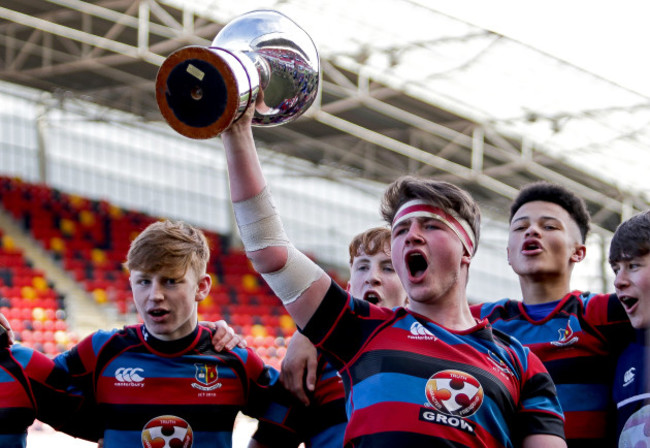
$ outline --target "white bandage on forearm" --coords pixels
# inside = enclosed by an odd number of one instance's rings
[[[318,279],[324,274],[323,270],[305,255],[292,245],[287,246],[288,254],[287,263],[279,270],[274,272],[262,274],[262,276],[274,292],[281,300],[285,305],[293,302]]]
[[[289,241],[268,189],[265,187],[259,194],[246,200],[233,203],[233,208],[243,245],[247,251],[255,251],[272,246],[287,246]]]
[[[287,263],[276,272],[261,274],[274,292],[285,305],[294,301],[317,280],[324,274],[323,270],[311,260],[295,248],[290,242],[285,232],[269,191],[266,186],[259,194],[246,200],[233,203],[233,208],[243,245],[247,252],[252,252],[273,246],[287,247]]]

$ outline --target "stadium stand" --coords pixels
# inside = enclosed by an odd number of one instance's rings
[[[158,218],[141,213],[122,209],[104,201],[97,201],[65,193],[45,185],[28,183],[16,178],[0,177],[0,203],[16,224],[42,248],[48,257],[85,291],[86,299],[102,309],[115,309],[125,322],[136,320],[127,274],[122,265],[131,240],[143,229]],[[287,343],[297,328],[268,286],[253,269],[244,252],[231,246],[227,237],[205,230],[213,254],[207,269],[213,280],[212,292],[199,306],[199,319],[211,321],[224,319],[255,348],[266,362],[279,368]],[[65,296],[55,290],[45,271],[34,269],[10,236],[2,235],[0,251],[0,309],[9,319],[21,342],[50,355],[55,355],[77,341],[76,333],[69,331]]]

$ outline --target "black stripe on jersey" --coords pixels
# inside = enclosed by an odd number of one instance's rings
[[[298,435],[286,428],[282,428],[262,421],[258,422],[258,430],[253,434],[252,438],[265,447],[270,448],[297,448],[300,444],[302,442]]]
[[[293,413],[287,423],[288,426],[295,428],[303,436],[303,440],[308,439],[332,426],[347,422],[347,416],[345,410],[345,400],[342,398],[322,404],[312,405],[299,412]]]
[[[395,350],[375,350],[363,353],[349,368],[352,382],[356,384],[373,375],[384,373],[397,373],[420,378],[427,379],[439,371],[453,369],[466,372],[476,377],[484,389],[484,393],[492,398],[498,407],[504,411],[504,415],[512,415],[516,410],[516,404],[504,384],[498,378],[482,368],[446,359],[441,359],[419,354]],[[347,375],[343,375],[344,382],[348,382]],[[344,385],[348,391],[349,383]]]
[[[6,407],[2,407],[0,410],[0,422],[3,422],[0,426],[0,434],[22,434],[34,421],[35,416],[33,408],[20,408],[14,407],[10,408]]]
[[[608,321],[625,321],[629,320],[624,308],[620,302],[616,294],[610,294],[609,296],[607,314]]]
[[[125,431],[140,431],[151,419],[165,415],[171,415],[182,418],[188,422],[194,431],[215,432],[219,431],[232,432],[234,420],[240,408],[238,405],[222,405],[216,406],[212,404],[201,405],[197,404],[177,405],[170,405],[163,408],[159,405],[139,405],[130,404],[126,405],[100,405],[106,424],[106,429]]]
[[[610,384],[612,380],[613,370],[616,364],[614,359],[610,362],[605,362],[606,358],[602,356],[582,356],[574,358],[564,358],[544,361],[544,365],[550,374],[556,384]]]
[[[332,280],[329,288],[323,300],[307,324],[304,329],[300,329],[302,333],[306,335],[312,342],[317,343],[323,340],[331,329],[331,325],[323,325],[322,322],[334,323],[343,310],[347,305],[347,300],[340,300],[340,297],[344,297],[348,295]]]
[[[469,446],[464,444],[448,440],[440,437],[436,437],[430,434],[422,434],[403,432],[383,432],[373,434],[365,435],[359,440],[350,441],[345,447],[353,448],[380,448],[413,447],[457,448],[469,448]]]

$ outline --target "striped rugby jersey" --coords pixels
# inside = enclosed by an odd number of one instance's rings
[[[624,447],[638,447],[647,446],[650,417],[650,378],[648,372],[650,372],[650,353],[648,341],[649,334],[643,330],[637,330],[635,340],[623,351],[618,361],[614,380],[613,397],[617,407],[617,446]]]
[[[305,327],[304,332],[328,357],[341,374],[346,390],[346,407],[349,420],[345,436],[345,447],[510,447],[519,446],[521,439],[529,434],[551,434],[563,437],[563,419],[553,383],[538,358],[511,337],[494,330],[484,319],[471,329],[460,332],[449,330],[424,317],[402,308],[388,310],[351,297],[333,282],[323,302]]]
[[[624,310],[614,294],[594,294],[573,291],[560,300],[555,308],[546,318],[536,321],[528,316],[521,302],[507,299],[473,306],[472,311],[476,318],[487,318],[495,328],[513,336],[530,349],[541,359],[555,383],[566,420],[564,427],[569,448],[591,447],[614,447],[614,410],[611,398],[611,387],[617,355],[633,336],[632,330]]]
[[[71,395],[66,392],[69,380],[65,373],[56,369],[53,361],[42,353],[18,344],[0,349],[0,446],[4,448],[22,448],[26,447],[27,429],[36,418],[56,428],[60,428],[70,420],[75,420],[77,411],[82,402],[81,397]]]
[[[306,448],[341,448],[347,422],[347,416],[345,410],[345,393],[342,381],[336,370],[324,357],[320,351],[318,355],[317,374],[314,392],[310,396],[310,406],[304,406],[301,402],[292,407],[285,422],[288,427],[292,428],[296,439],[291,439],[292,435],[285,428],[260,422],[257,430],[253,437],[261,444],[267,446],[271,445],[274,440],[285,439],[284,448],[294,448],[304,441]]]
[[[216,352],[212,346],[210,329],[200,326],[190,335],[177,341],[161,341],[148,334],[144,325],[133,325],[120,330],[99,331],[82,340],[76,347],[56,358],[56,362],[70,372],[73,377],[74,386],[86,396],[93,398],[97,409],[96,418],[104,439],[104,448],[178,446],[198,448],[231,447],[233,426],[237,412],[241,411],[252,417],[281,423],[289,406],[281,401],[287,392],[279,385],[277,371],[265,365],[252,349],[237,348]]]

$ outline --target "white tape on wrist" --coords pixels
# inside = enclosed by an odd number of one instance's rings
[[[285,305],[292,303],[301,295],[316,281],[324,274],[323,270],[305,255],[294,247],[293,245],[289,245],[287,262],[284,267],[275,272],[262,274],[262,276],[274,292]]]
[[[266,186],[259,194],[246,200],[233,203],[233,208],[243,245],[247,252],[254,252],[268,247],[279,246],[287,248],[287,263],[279,270],[274,272],[261,274],[274,292],[285,305],[293,302],[318,279],[324,274],[323,270],[291,244],[285,232],[269,191]]]
[[[259,194],[246,200],[233,203],[233,208],[243,245],[247,251],[255,251],[272,246],[287,246],[289,241],[268,189],[265,187]]]

